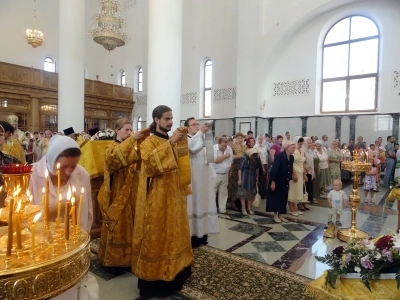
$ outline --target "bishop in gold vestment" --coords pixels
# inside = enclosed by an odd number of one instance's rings
[[[180,186],[178,160],[178,149],[177,144],[170,141],[168,137],[156,131],[141,144],[140,149],[142,161],[142,175],[140,179],[136,209],[134,231],[132,245],[132,271],[139,279],[138,284],[141,296],[162,296],[161,294],[169,295],[173,290],[180,289],[183,283],[191,274],[190,267],[194,260],[191,243],[185,197],[185,191],[186,187]]]
[[[131,136],[121,142],[115,141],[106,148],[104,157],[105,161],[103,189],[104,187],[103,199],[99,199],[101,209],[103,216],[103,222],[98,256],[98,260],[105,266],[131,266],[131,252],[135,205],[139,178],[137,171],[138,166],[136,163],[140,158],[136,150],[137,144],[135,137]]]

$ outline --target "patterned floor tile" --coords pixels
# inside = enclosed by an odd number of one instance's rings
[[[283,247],[286,251],[288,251],[294,247],[298,244],[298,240],[294,240],[296,241],[277,241],[277,243]]]
[[[266,262],[262,256],[258,253],[235,253],[235,254],[249,259],[252,260],[264,263],[266,263]]]
[[[265,225],[276,224],[276,222],[271,218],[264,217],[260,218],[253,218],[253,219],[257,224],[263,226],[261,225]]]
[[[287,230],[291,232],[294,231],[311,231],[308,228],[301,224],[283,224],[280,226],[282,226],[287,229]]]
[[[232,212],[234,213],[229,212],[228,216],[232,219],[249,219],[250,217],[248,215],[246,216],[241,213],[237,212]]]
[[[263,231],[265,229],[256,225],[240,223],[228,229],[235,231],[243,233],[252,235],[256,235]]]
[[[252,242],[253,246],[260,252],[286,252],[286,250],[280,245],[276,242],[274,241],[270,241],[272,242]]]
[[[261,252],[260,254],[266,262],[270,265],[271,265],[281,258],[285,253],[286,252]]]
[[[268,233],[263,233],[263,234],[253,240],[254,241],[262,242],[275,241]]]
[[[130,268],[126,268],[106,267],[102,266],[96,259],[92,259],[91,262],[90,266],[89,271],[103,279],[107,281],[115,278],[130,271]]]
[[[273,227],[269,230],[267,231],[269,232],[288,232],[288,230],[281,225],[279,224],[272,224],[269,226]]]
[[[276,241],[288,241],[299,240],[296,236],[289,232],[270,232],[269,230],[268,234],[270,234],[272,238]]]

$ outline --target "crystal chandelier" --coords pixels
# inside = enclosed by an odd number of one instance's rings
[[[37,30],[36,29],[36,0],[34,0],[34,24],[33,29],[27,29],[26,32],[26,39],[28,43],[29,44],[34,48],[41,46],[44,40],[44,35],[41,31]]]
[[[99,6],[101,6],[98,13],[94,16],[95,20],[92,30],[91,29],[90,33],[93,37],[93,41],[103,46],[106,50],[110,51],[118,47],[124,46],[127,41],[128,41],[128,37],[124,31],[126,24],[121,15],[120,8],[120,4],[118,0],[99,0]]]

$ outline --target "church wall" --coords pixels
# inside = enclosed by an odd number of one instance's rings
[[[273,124],[273,136],[281,135],[284,136],[285,132],[289,131],[291,135],[291,138],[293,138],[297,135],[302,135],[301,129],[302,123],[301,119],[299,118],[280,118],[278,119],[274,119]]]

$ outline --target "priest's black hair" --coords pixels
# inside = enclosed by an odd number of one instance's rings
[[[155,118],[161,119],[163,114],[166,112],[169,112],[173,110],[169,107],[165,105],[159,105],[153,110],[152,115],[153,122],[151,123],[149,127],[151,132],[155,132],[157,128],[157,126],[154,120],[155,120]]]

